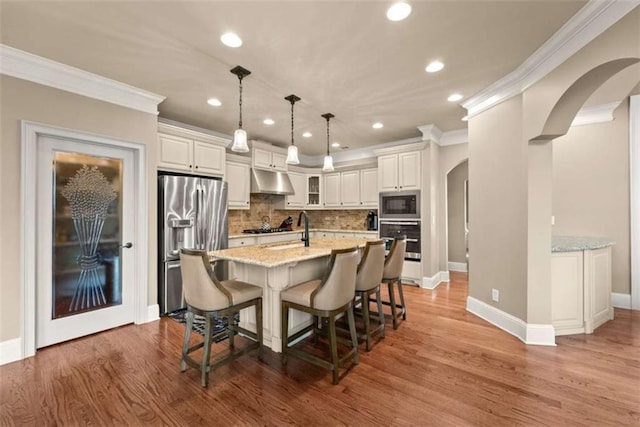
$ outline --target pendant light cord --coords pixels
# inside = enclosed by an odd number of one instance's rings
[[[330,136],[329,129],[329,124],[330,118],[328,117],[326,118],[327,122],[327,156],[331,155],[330,154],[329,147]]]
[[[294,104],[295,102],[292,98],[291,103],[291,144],[293,147],[294,143]]]
[[[239,128],[242,129],[242,78],[243,77],[239,76]]]

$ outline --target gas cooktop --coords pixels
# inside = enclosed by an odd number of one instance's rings
[[[273,233],[290,231],[292,231],[286,228],[273,228],[266,230],[259,228],[255,229],[247,229],[243,230],[243,233],[250,234],[262,234]]]

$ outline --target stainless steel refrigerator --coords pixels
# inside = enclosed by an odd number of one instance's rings
[[[158,204],[159,208],[159,283],[158,296],[161,315],[185,307],[183,295],[179,255],[180,248],[212,250],[228,248],[227,184],[221,180],[186,176],[160,175],[159,180]],[[221,280],[226,278],[226,263],[217,263],[216,274]]]

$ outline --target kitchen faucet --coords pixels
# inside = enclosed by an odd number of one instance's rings
[[[297,226],[299,227],[301,224],[301,220],[304,215],[304,227],[305,227],[301,241],[302,240],[304,243],[304,247],[309,247],[309,221],[308,214],[304,210],[299,213]]]

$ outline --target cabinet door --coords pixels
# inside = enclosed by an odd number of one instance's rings
[[[288,174],[292,184],[294,191],[295,195],[286,196],[286,208],[300,208],[304,207],[306,196],[306,175],[299,173],[293,172],[289,172]]]
[[[553,253],[551,257],[551,295],[552,323],[555,329],[555,335],[562,335],[580,333],[584,332],[583,274],[583,251],[577,252],[565,252]]]
[[[271,152],[262,149],[254,148],[253,151],[253,165],[256,167],[266,169],[272,169],[272,165]]]
[[[194,141],[194,172],[206,174],[220,175],[224,175],[225,169],[225,149],[222,147],[199,141]]]
[[[307,175],[307,198],[304,205],[308,208],[321,208],[321,187],[320,189],[321,175]]]
[[[340,188],[341,190],[340,183],[341,179],[339,173],[330,174],[324,175],[324,207],[340,207]]]
[[[228,184],[228,203],[229,209],[250,209],[250,169],[248,164],[228,162],[226,166],[225,180]]]
[[[359,207],[361,203],[360,202],[360,171],[350,171],[341,173],[341,198],[340,205],[347,207]]]
[[[364,207],[378,207],[378,170],[374,168],[372,169],[364,169],[360,171],[360,204]]]
[[[420,189],[421,185],[421,152],[412,152],[408,153],[402,153],[398,155],[398,190]]]
[[[272,153],[272,167],[274,170],[281,171],[287,171],[288,169],[288,165],[286,164],[286,160],[287,156],[283,154],[279,153]]]
[[[398,189],[398,181],[397,183],[398,173],[397,167],[398,161],[398,156],[394,154],[395,155],[390,155],[380,156],[378,159],[378,185],[379,191],[394,191]]]
[[[191,171],[193,155],[193,141],[191,140],[179,137],[161,134],[159,137],[159,152],[158,167],[164,169],[169,169],[183,171]]]

